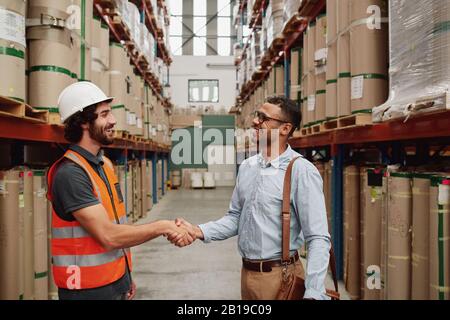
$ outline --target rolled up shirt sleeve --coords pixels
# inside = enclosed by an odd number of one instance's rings
[[[307,161],[297,161],[294,168],[295,180],[293,203],[297,215],[299,219],[305,240],[308,254],[305,278],[305,298],[312,298],[318,300],[326,300],[330,298],[326,296],[325,283],[329,261],[329,253],[331,245],[330,236],[328,230],[327,216],[323,188],[323,181],[316,167]]]
[[[236,185],[234,189],[230,203],[229,209],[226,215],[219,220],[199,225],[199,228],[202,230],[204,237],[203,243],[208,243],[212,241],[217,241],[224,240],[237,235],[238,233],[239,221],[242,209],[242,205],[238,194],[239,174],[236,180]]]

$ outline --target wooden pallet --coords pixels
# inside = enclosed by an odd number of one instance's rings
[[[326,121],[321,124],[321,128],[315,130],[320,130],[319,133],[336,130],[355,127],[364,126],[369,126],[373,124],[372,119],[372,114],[368,113],[359,113],[351,115],[342,117]]]
[[[329,131],[328,128],[327,130],[323,121],[322,123],[316,124],[312,126],[311,127],[311,134],[316,134],[323,133]]]
[[[114,133],[114,139],[132,140],[132,135],[127,132],[129,131],[121,130],[115,130]]]
[[[53,113],[49,113],[48,123],[51,125],[62,125],[61,117],[59,113],[55,113],[51,112]]]
[[[286,35],[290,35],[290,34],[298,31],[300,27],[303,23],[307,23],[307,20],[303,17],[297,13],[289,19],[285,24],[283,30],[283,34]]]
[[[49,117],[49,110],[38,110],[34,109],[29,105],[7,97],[0,96],[0,116],[4,117],[8,117],[21,118],[31,122],[40,123],[44,124],[48,123]]]
[[[277,35],[273,40],[270,46],[272,52],[273,51],[276,55],[282,49],[285,43],[285,37],[282,35]]]
[[[363,126],[369,126],[373,125],[372,118],[372,114],[370,113],[361,113],[359,114],[355,114],[348,116],[342,117],[337,119],[338,123],[338,127],[339,129],[352,127]]]

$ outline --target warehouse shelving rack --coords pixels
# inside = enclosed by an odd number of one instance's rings
[[[319,158],[324,161],[332,161],[332,223],[331,230],[337,262],[337,268],[339,279],[343,279],[343,173],[345,162],[352,158],[352,152],[374,148],[379,151],[383,165],[398,164],[408,164],[413,159],[415,165],[422,165],[439,156],[440,152],[447,150],[450,145],[450,111],[419,115],[406,120],[401,119],[364,126],[354,126],[307,136],[291,138],[290,145],[310,160]],[[288,98],[290,94],[290,51],[293,47],[302,45],[302,35],[309,22],[325,11],[326,5],[326,0],[307,0],[299,9],[299,16],[305,18],[287,34],[283,34],[284,42],[282,48],[270,48],[263,61],[268,58],[268,62],[262,65],[262,73],[253,75],[252,80],[245,84],[236,100],[235,113],[243,105],[268,76],[272,68],[276,64],[283,63],[285,68],[285,94]],[[246,7],[242,1],[240,9]],[[261,6],[258,10],[265,10]]]
[[[13,165],[21,165],[20,159],[23,159],[24,145],[28,143],[41,143],[52,148],[56,148],[61,151],[68,143],[64,138],[64,130],[63,126],[32,122],[24,118],[0,116],[0,143],[11,144],[14,146],[14,161]],[[160,144],[150,140],[144,141],[117,138],[112,145],[104,148],[107,155],[121,164],[126,164],[126,160],[141,158],[152,160],[153,166],[153,178],[152,185],[156,187],[156,162],[159,160],[165,160],[169,158],[170,146]],[[162,39],[162,30],[157,26],[156,21],[151,20],[154,15],[149,0],[142,1],[132,1],[137,3],[141,3],[141,7],[145,12],[141,11],[146,19],[147,27],[157,40],[158,50],[158,55],[163,59],[168,67],[172,61]],[[94,0],[94,8],[97,12],[109,26],[110,36],[118,42],[122,40],[126,42],[131,40],[127,34],[118,24],[114,24],[110,14],[113,8],[112,1],[102,0]],[[131,60],[135,66],[138,73],[142,75],[164,107],[170,112],[172,106],[170,100],[161,95],[162,86],[154,75],[149,73],[144,73],[136,57],[130,54]],[[167,177],[164,177],[164,168],[163,166],[162,181],[162,188],[164,194],[164,187]],[[159,199],[153,194],[153,202],[156,203]],[[159,0],[161,6],[165,6],[164,1]],[[155,187],[153,192],[157,192]],[[127,49],[131,50],[128,46]]]
[[[122,23],[115,23],[114,18],[116,14],[110,1],[100,0],[94,0],[94,7],[97,13],[104,21],[108,25],[112,38],[119,43],[123,42],[129,53],[130,59],[137,71],[145,80],[159,100],[161,101],[164,107],[171,109],[172,105],[168,97],[162,97],[162,86],[161,82],[164,79],[159,79],[151,72],[144,70],[133,52],[134,45],[128,32]],[[141,14],[141,19],[146,25],[149,31],[153,36],[157,43],[157,56],[162,58],[167,67],[169,67],[172,61],[169,55],[168,50],[163,41],[163,33],[155,18],[155,13],[156,9],[153,8],[149,0],[133,0],[132,2],[138,6]]]

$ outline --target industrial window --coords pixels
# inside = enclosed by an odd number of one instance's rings
[[[182,39],[183,23],[182,15],[183,9],[183,0],[172,0],[169,1],[171,17],[170,22],[170,44],[171,50],[174,55],[182,55],[182,47],[183,37]]]
[[[206,6],[207,2],[206,0],[194,0],[193,5],[193,12],[194,16],[206,16],[207,8]]]
[[[207,103],[219,103],[219,80],[188,80],[189,102],[192,103],[200,103],[198,102]]]
[[[231,1],[229,0],[217,0],[218,16],[221,17],[227,17],[231,16]]]

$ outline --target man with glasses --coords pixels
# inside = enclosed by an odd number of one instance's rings
[[[282,278],[281,249],[282,237],[281,211],[284,176],[288,165],[293,158],[300,157],[294,164],[292,174],[291,200],[290,261],[288,273],[304,277],[304,271],[297,252],[305,240],[308,252],[305,282],[306,289],[304,299],[327,299],[324,283],[328,266],[330,245],[322,179],[316,167],[289,147],[288,140],[301,121],[301,116],[298,105],[293,101],[281,96],[269,98],[256,112],[253,121],[253,127],[259,148],[259,153],[243,162],[240,167],[228,213],[219,220],[195,226],[179,217],[176,222],[191,229],[195,236],[206,243],[223,240],[238,235],[238,249],[243,259],[241,274],[241,295],[243,300],[268,300],[275,299],[281,286]],[[179,238],[175,235],[169,235],[169,240],[176,244]]]

